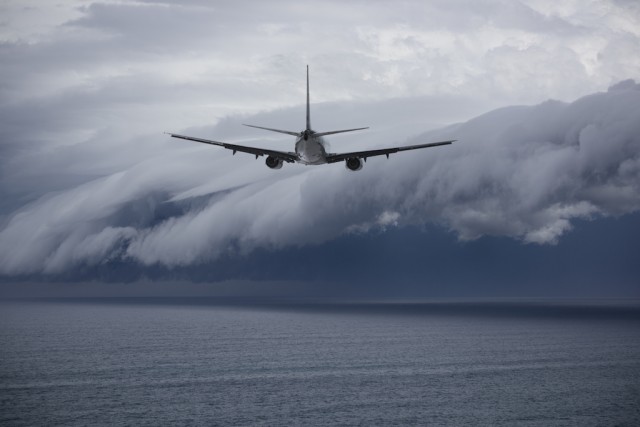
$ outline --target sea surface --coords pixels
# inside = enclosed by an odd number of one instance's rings
[[[351,425],[632,426],[640,425],[640,310],[637,304],[587,301],[486,302],[446,302],[363,304],[258,303],[195,299],[128,299],[114,299],[1,302],[0,307],[0,425],[50,426],[147,425]]]

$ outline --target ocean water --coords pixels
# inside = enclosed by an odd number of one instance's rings
[[[0,303],[0,425],[150,425],[522,425],[629,426],[640,425],[640,310],[630,306],[552,303],[460,303],[323,305],[305,304],[221,304],[213,300],[116,300]]]

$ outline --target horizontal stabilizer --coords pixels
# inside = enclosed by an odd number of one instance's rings
[[[319,137],[335,134],[349,132],[361,130],[368,129],[368,127],[362,127],[364,128],[360,128],[341,130],[322,132],[318,132],[314,133],[314,136]]]
[[[261,129],[270,131],[280,133],[286,134],[294,136],[301,136],[300,132],[289,131],[270,128],[257,126],[245,124],[243,124],[244,126]]]

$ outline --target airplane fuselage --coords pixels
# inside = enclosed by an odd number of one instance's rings
[[[301,136],[296,140],[295,147],[295,151],[300,163],[308,165],[317,165],[327,163],[326,156],[326,147],[324,139],[321,137],[313,135],[312,131],[308,132],[303,132]]]

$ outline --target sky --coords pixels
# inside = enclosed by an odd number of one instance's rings
[[[258,293],[316,295],[321,287],[328,294],[356,296],[505,295],[640,296],[638,261],[640,214],[640,5],[634,1],[305,1],[61,1],[3,1],[0,8],[0,282],[11,291],[57,282],[128,284],[127,292],[164,293],[153,283],[170,283],[171,292]],[[356,174],[337,164],[315,167],[287,164],[280,170],[268,170],[263,159],[167,137],[164,131],[288,151],[293,147],[293,138],[244,127],[241,123],[295,130],[304,128],[305,66],[310,66],[312,124],[316,131],[369,126],[367,131],[329,137],[331,151],[338,152],[456,139],[454,145],[371,159]]]

